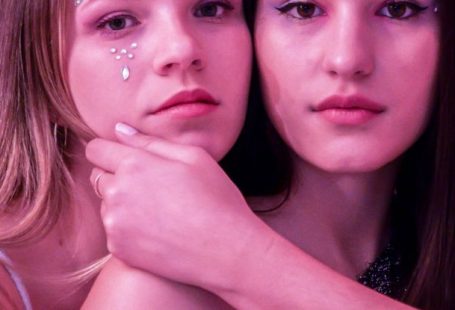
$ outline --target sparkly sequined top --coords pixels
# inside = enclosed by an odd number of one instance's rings
[[[401,282],[403,272],[401,255],[390,243],[377,258],[368,267],[362,274],[357,277],[358,282],[377,291],[378,292],[388,296],[396,298],[402,295],[404,289]]]

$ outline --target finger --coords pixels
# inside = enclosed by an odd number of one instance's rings
[[[105,202],[104,201],[104,200],[101,201],[100,214],[102,219],[104,219],[106,217],[107,211],[107,207]]]
[[[124,145],[119,143],[97,138],[89,142],[86,147],[86,156],[89,161],[95,165],[109,172],[114,173],[118,168],[122,161],[129,156],[139,155],[138,149]]]
[[[128,146],[141,149],[167,159],[186,162],[190,159],[194,152],[195,147],[176,143],[160,138],[143,134],[132,127],[123,123],[117,123],[115,129],[118,140]]]
[[[95,194],[102,200],[105,196],[105,192],[109,185],[112,184],[114,177],[112,174],[102,169],[96,168],[95,167],[92,171],[90,178],[90,181],[94,190]]]

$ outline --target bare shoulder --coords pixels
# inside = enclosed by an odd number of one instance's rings
[[[96,280],[88,297],[84,304],[83,309],[110,309],[114,308],[119,309],[125,308],[136,309],[160,308],[167,309],[229,309],[228,305],[216,296],[201,289],[168,280],[154,275],[141,270],[129,267],[120,261],[114,258],[109,261]]]
[[[0,263],[0,309],[19,309],[23,308],[22,300],[10,275],[4,265]]]

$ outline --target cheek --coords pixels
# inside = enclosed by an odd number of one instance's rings
[[[267,110],[271,118],[275,122],[280,120],[281,110],[280,102],[282,101],[282,93],[286,96],[289,92],[285,90],[286,86],[292,83],[293,79],[290,77],[294,73],[284,69],[288,67],[288,58],[282,56],[285,51],[283,42],[281,42],[283,37],[271,27],[264,22],[257,25],[255,33],[255,42],[257,59],[260,75],[261,83],[261,87]],[[278,123],[275,127],[280,127]]]
[[[432,108],[431,106],[434,83],[437,69],[437,62],[439,47],[437,34],[433,33],[424,33],[405,42],[407,47],[404,52],[398,45],[395,47],[396,53],[389,58],[389,60],[395,60],[396,65],[394,66],[383,64],[383,67],[389,68],[388,78],[383,82],[385,86],[384,93],[389,93],[389,101],[394,98],[397,102],[390,102],[391,106],[398,111],[395,127],[406,132],[414,132],[417,136],[424,128]]]
[[[251,69],[252,51],[252,44],[250,35],[248,30],[245,25],[240,25],[227,30],[222,34],[216,35],[210,40],[209,45],[205,47],[206,52],[212,60],[212,69],[220,71],[217,78],[230,82],[225,84],[224,87],[229,87],[233,85],[240,85],[244,87],[246,83],[241,83],[239,80],[249,79]]]
[[[125,91],[118,91],[124,89],[124,81],[120,78],[121,64],[111,57],[108,51],[97,51],[90,47],[76,42],[74,46],[68,62],[68,74],[70,90],[77,109],[86,125],[92,129],[97,135],[112,138],[114,135],[113,129],[115,122],[119,120],[119,117],[122,113],[122,106],[125,107]]]
[[[269,23],[263,22],[258,23],[255,33],[255,40],[257,57],[264,96],[269,105],[270,114],[275,110],[288,110],[297,109],[307,103],[312,93],[319,91],[327,92],[327,84],[316,83],[316,77],[320,72],[321,45],[323,42],[318,35],[303,35],[298,31],[294,31],[287,25],[273,20]],[[293,102],[297,104],[294,106],[288,106]],[[271,105],[283,105],[275,107]],[[275,113],[285,113],[283,111]]]
[[[206,44],[204,48],[208,57],[208,65],[206,69],[206,82],[216,88],[221,96],[223,101],[227,101],[229,105],[244,109],[246,108],[246,104],[250,81],[252,57],[252,44],[250,35],[246,26],[238,26],[224,32],[215,36],[210,40],[205,40]],[[240,120],[243,118],[233,115]]]
[[[263,93],[265,106],[268,114],[274,126],[283,138],[289,143],[293,140],[292,135],[299,131],[302,121],[301,116],[307,100],[305,93],[301,91],[305,85],[304,78],[310,69],[301,58],[300,62],[294,61],[295,55],[294,50],[290,50],[282,45],[268,43],[275,42],[272,38],[264,38],[257,47],[258,51],[258,62],[261,79],[261,88]]]

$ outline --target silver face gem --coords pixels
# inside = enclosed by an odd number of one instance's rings
[[[438,13],[438,7],[436,4],[433,9],[434,14],[435,13]]]
[[[122,60],[123,56],[131,60],[135,58],[134,54],[129,52],[126,48],[118,49],[114,47],[113,47],[109,49],[109,52],[114,55],[116,60]],[[128,66],[126,65],[122,65],[121,70],[121,76],[124,81],[128,80],[130,76],[130,70]],[[136,42],[132,42],[130,46],[131,49],[135,49],[139,46]]]
[[[129,79],[130,75],[130,71],[128,66],[126,65],[124,65],[121,70],[121,75],[123,80],[126,81]]]
[[[83,1],[84,0],[76,0],[75,2],[75,6],[79,6]]]

